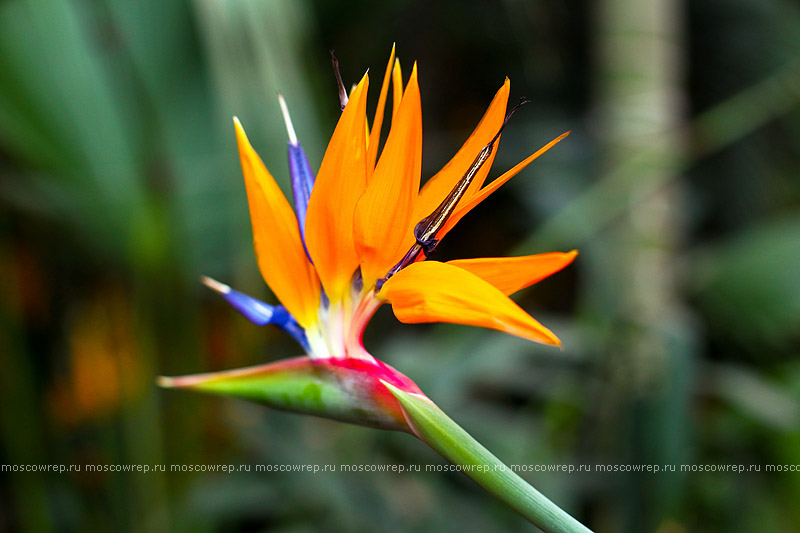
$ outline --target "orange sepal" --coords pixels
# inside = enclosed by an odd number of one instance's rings
[[[415,64],[411,76],[374,173],[356,207],[353,228],[356,249],[359,254],[364,285],[368,287],[393,266],[408,248],[409,236],[413,234],[413,207],[420,184],[422,137],[421,104]]]
[[[309,262],[303,247],[296,217],[289,203],[258,155],[253,149],[238,119],[234,118],[239,152],[246,188],[253,232],[254,246],[260,271],[264,279],[279,300],[303,327],[308,327],[316,321],[320,295],[319,282],[313,267]]]
[[[359,263],[353,240],[352,222],[356,204],[366,187],[366,98],[368,79],[366,74],[353,91],[336,127],[323,159],[310,197],[306,221],[306,245],[327,295],[333,300],[341,298],[349,289],[349,283]]]
[[[402,79],[402,72],[400,63],[398,58],[395,58],[394,67],[392,73],[393,100],[392,117],[392,121],[397,114],[397,113],[402,97],[403,92]]]
[[[558,338],[538,322],[498,289],[472,273],[452,265],[433,261],[413,263],[399,272],[385,283],[378,296],[389,301],[398,320],[405,323],[445,322],[490,328],[545,344],[560,345]]]
[[[489,283],[505,294],[510,295],[539,281],[561,270],[571,263],[577,255],[578,251],[574,250],[566,253],[556,252],[516,257],[490,258],[483,258],[449,261],[448,264],[468,271]]]
[[[485,199],[526,167],[532,162],[550,149],[572,132],[567,131],[551,141],[531,155],[516,165],[476,193],[469,197],[463,198],[452,215],[438,234],[439,239],[443,236],[464,216]]]
[[[394,65],[395,51],[395,46],[393,45],[383,80],[376,109],[371,132],[368,136],[367,176],[369,180],[374,170],[376,160],[379,146],[382,126],[389,85]]]
[[[415,209],[415,217],[418,221],[429,215],[445,198],[464,175],[479,153],[498,132],[503,123],[510,89],[510,81],[506,78],[505,83],[498,91],[482,119],[469,138],[455,155],[439,172],[426,182],[421,191]],[[461,201],[464,202],[480,190],[492,165],[497,149],[496,145],[491,155],[478,172]]]

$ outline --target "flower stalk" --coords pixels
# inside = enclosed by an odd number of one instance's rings
[[[386,382],[386,386],[400,403],[414,434],[451,463],[460,467],[463,473],[529,521],[547,532],[586,533],[591,531],[529,484],[478,442],[425,396],[402,390]]]

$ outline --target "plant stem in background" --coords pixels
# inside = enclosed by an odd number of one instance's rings
[[[602,250],[602,258],[591,252],[587,258],[600,273],[586,303],[605,319],[600,345],[604,347],[605,408],[598,413],[600,428],[615,428],[617,419],[632,417],[634,435],[605,430],[599,435],[607,444],[618,439],[639,443],[638,447],[622,446],[631,462],[656,463],[676,463],[685,438],[680,428],[686,427],[690,351],[684,311],[680,302],[681,286],[676,275],[676,255],[683,239],[683,184],[675,174],[675,162],[684,160],[685,140],[682,136],[684,120],[682,3],[672,0],[605,0],[601,2],[594,28],[597,47],[597,89],[596,98],[604,166],[609,169],[637,156],[646,146],[649,158],[639,168],[639,173],[617,197],[603,199],[628,207],[614,228],[595,242],[594,250]],[[651,479],[630,476],[623,489],[634,529],[651,529],[670,514],[679,477],[665,474]],[[640,523],[643,506],[652,505],[647,514],[657,523]],[[632,402],[632,410],[622,408],[630,396],[647,399]],[[651,183],[661,184],[655,193],[651,192]]]

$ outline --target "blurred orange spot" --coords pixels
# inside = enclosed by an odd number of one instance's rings
[[[108,290],[79,305],[69,325],[69,370],[54,381],[49,397],[51,413],[58,424],[72,426],[85,422],[111,417],[125,401],[138,397],[142,390],[142,366],[138,356],[138,349],[132,329],[131,304],[127,295],[119,291]]]

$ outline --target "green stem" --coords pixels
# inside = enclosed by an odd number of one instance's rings
[[[454,465],[461,466],[463,473],[535,525],[547,532],[592,533],[590,530],[534,488],[479,443],[427,398],[421,395],[405,392],[384,382],[402,406],[410,424],[418,437]]]

